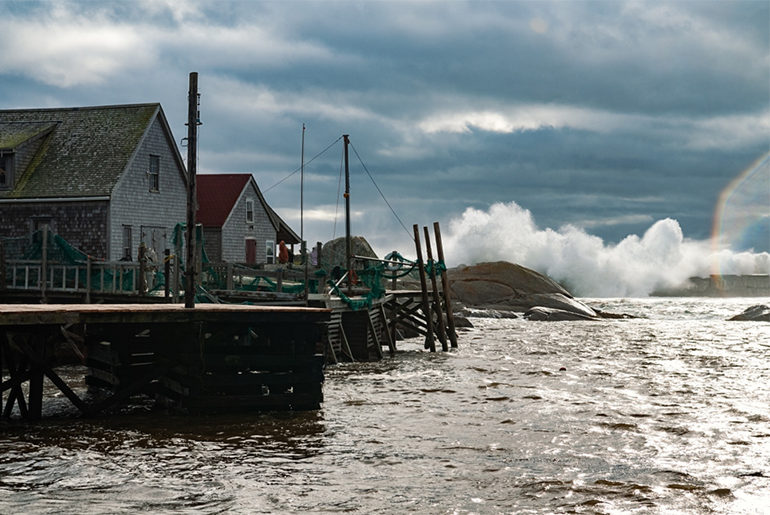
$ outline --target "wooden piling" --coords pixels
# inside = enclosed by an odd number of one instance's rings
[[[436,279],[435,264],[431,268],[430,276],[432,289],[433,302],[433,306],[437,316],[437,321],[439,330],[438,334],[440,342],[441,342],[443,351],[448,351],[448,344],[445,324],[441,307],[441,303]],[[424,229],[425,242],[427,255],[429,262],[433,262],[431,243],[427,225]]]
[[[417,263],[420,279],[421,286],[422,308],[424,314],[426,318],[427,333],[425,346],[432,352],[436,352],[432,320],[432,311],[430,307],[430,303],[427,292],[427,284],[425,272],[424,262],[422,258],[422,254],[419,231],[419,227],[416,223],[413,227],[414,232],[417,257]]]
[[[458,347],[455,325],[451,303],[450,287],[447,272],[441,274],[442,276],[442,281],[444,301],[447,317],[448,333],[451,345],[454,349]],[[445,262],[444,257],[443,247],[439,222],[434,222],[434,233],[436,238],[436,242],[438,257],[440,262]]]

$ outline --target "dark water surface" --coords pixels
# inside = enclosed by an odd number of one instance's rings
[[[429,354],[417,339],[401,343],[398,356],[376,363],[344,364],[328,368],[322,411],[195,418],[149,411],[149,406],[135,406],[129,412],[95,420],[79,420],[64,397],[47,403],[47,420],[32,424],[17,419],[0,421],[0,514],[121,514],[125,513],[192,514],[326,513],[525,514],[576,513],[619,514],[770,514],[770,323],[724,322],[747,307],[770,299],[663,299],[587,301],[601,309],[647,315],[646,319],[593,322],[529,322],[522,320],[473,319],[476,328],[463,333],[456,352]]]

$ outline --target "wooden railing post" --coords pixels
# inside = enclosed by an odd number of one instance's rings
[[[92,277],[91,279],[92,271],[92,257],[88,254],[86,264],[86,283],[85,304],[91,304],[91,299],[90,295],[91,291],[91,285]]]
[[[145,242],[140,242],[138,250],[138,260],[139,264],[138,275],[139,273],[137,290],[139,295],[143,295],[147,291],[146,272],[146,246]]]
[[[171,279],[170,275],[171,269],[170,249],[166,248],[164,252],[164,298],[166,303],[170,303],[170,287]]]
[[[48,225],[43,225],[42,231],[43,231],[42,249],[41,256],[41,269],[39,278],[41,282],[41,303],[47,303],[46,293],[47,285],[47,241]]]

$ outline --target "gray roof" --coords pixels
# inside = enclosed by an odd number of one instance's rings
[[[155,118],[159,116],[167,131],[168,126],[159,103],[146,104],[69,108],[0,110],[0,151],[17,151],[31,141],[42,138],[42,144],[25,170],[16,170],[13,189],[0,193],[0,198],[40,198],[110,196],[121,175],[131,162],[135,152]]]

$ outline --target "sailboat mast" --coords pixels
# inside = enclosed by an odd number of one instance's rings
[[[345,191],[344,195],[345,201],[346,227],[346,266],[348,273],[347,283],[348,287],[348,294],[351,295],[353,286],[351,280],[351,258],[352,252],[351,245],[350,222],[350,186],[349,163],[348,149],[349,143],[349,135],[343,135],[344,143],[344,155],[345,177]]]

